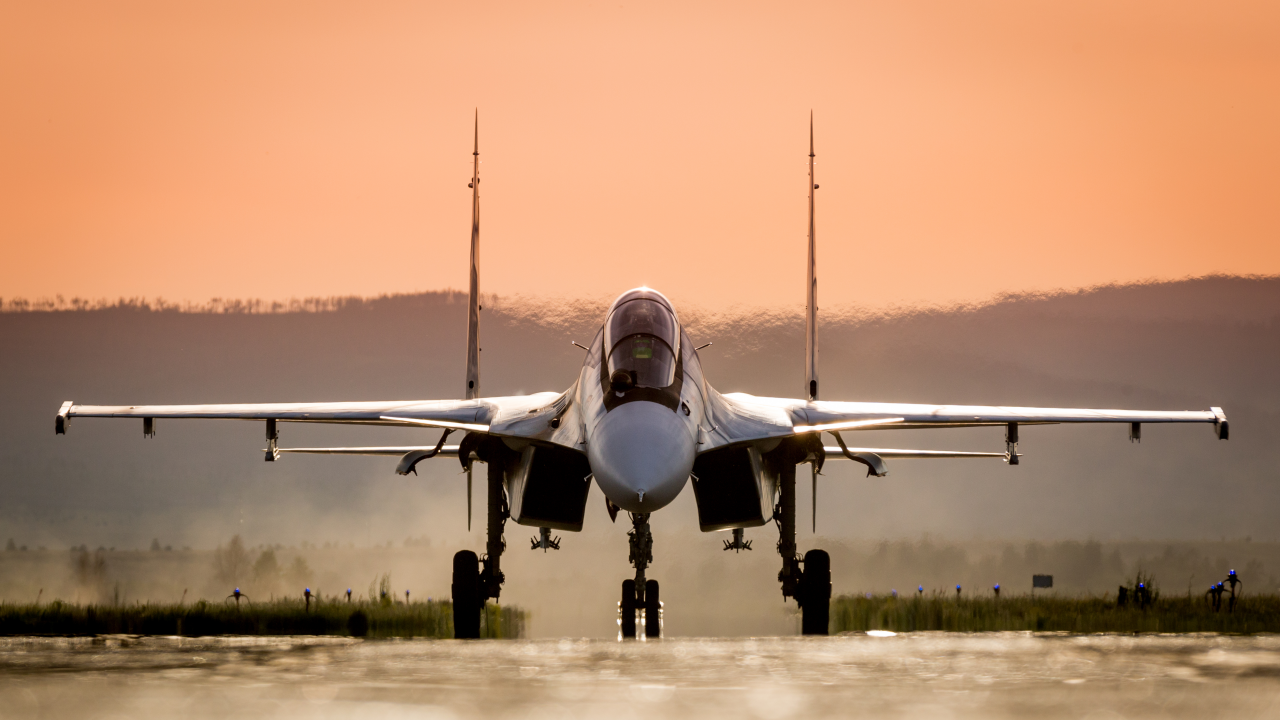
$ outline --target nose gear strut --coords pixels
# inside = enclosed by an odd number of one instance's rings
[[[645,570],[653,558],[652,551],[653,542],[648,521],[650,515],[646,513],[629,513],[634,529],[628,532],[629,542],[629,561],[636,570],[635,580],[639,593],[645,582]]]
[[[622,598],[619,604],[621,637],[632,639],[637,638],[637,610],[643,610],[645,637],[651,640],[661,636],[661,622],[662,604],[659,600],[659,583],[655,580],[646,580],[645,571],[653,559],[652,549],[653,541],[648,521],[650,513],[629,513],[633,528],[628,534],[629,542],[629,562],[636,568],[635,579],[624,581],[622,585]]]

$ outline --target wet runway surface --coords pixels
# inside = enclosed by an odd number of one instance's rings
[[[1154,636],[1083,636],[919,633],[886,637],[679,639],[624,644],[601,640],[462,641],[364,641],[335,638],[0,638],[0,718],[255,718],[259,717],[378,718],[809,718],[822,717],[967,718],[1020,717],[1103,718],[1280,717],[1280,637]]]

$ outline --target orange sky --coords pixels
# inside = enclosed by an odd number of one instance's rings
[[[821,299],[826,306],[974,300],[1000,292],[1211,272],[1280,274],[1280,3],[893,0],[816,4],[608,2],[119,2],[5,2],[0,12],[0,298],[144,296],[183,300],[401,292],[466,286],[472,111],[480,106],[483,159],[483,289],[488,292],[600,297],[646,282],[681,302],[712,306],[803,303],[807,113],[817,117]]]

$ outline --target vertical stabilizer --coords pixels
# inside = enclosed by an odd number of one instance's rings
[[[480,231],[479,224],[480,216],[478,167],[479,163],[478,140],[478,108],[475,123],[475,144],[473,154],[473,178],[471,185],[473,192],[473,216],[471,236],[469,298],[468,313],[467,349],[466,388],[465,399],[473,399],[479,396],[479,355],[478,338],[479,316],[479,275],[478,277]]]
[[[814,170],[814,151],[813,118],[811,114],[809,168],[808,246],[806,304],[806,396],[810,401],[817,400],[819,396],[818,379],[817,294],[815,217],[815,192],[818,187],[815,181]]]
[[[809,167],[808,246],[806,300],[806,396],[810,402],[819,398],[818,376],[817,299],[816,258],[815,195],[818,186],[815,181],[814,170],[815,159],[814,146],[813,115],[811,110]],[[818,468],[816,463],[811,466],[812,479],[812,531],[816,532],[817,482]]]

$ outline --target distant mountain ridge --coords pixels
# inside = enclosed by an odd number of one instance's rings
[[[1116,310],[1118,305],[1149,318],[1233,317],[1249,321],[1273,319],[1274,304],[1280,291],[1280,276],[1215,274],[1194,278],[1114,283],[1070,289],[1006,292],[984,299],[961,303],[900,305],[872,311],[848,305],[835,305],[823,308],[833,322],[889,321],[911,316],[981,312],[996,307],[1033,302],[1054,303],[1057,311],[1087,313]],[[89,299],[59,295],[52,298],[0,298],[0,312],[87,312],[121,310],[202,314],[278,314],[359,311],[375,311],[392,306],[424,307],[439,304],[466,303],[465,291],[446,289],[411,293],[396,293],[369,297],[342,295],[269,300],[257,298],[213,298],[205,302],[169,301],[163,298],[128,297]],[[519,295],[511,296],[485,294],[486,303],[519,315],[560,315],[603,311],[612,298],[563,298]],[[694,306],[681,309],[703,317],[801,314],[797,310],[755,307],[735,307],[717,310]]]

